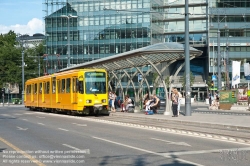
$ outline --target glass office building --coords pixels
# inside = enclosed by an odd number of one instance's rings
[[[173,42],[184,43],[185,23],[185,0],[43,0],[45,15],[46,54],[44,58],[46,62],[46,72],[51,73],[55,72],[62,68],[117,54],[161,42]],[[229,58],[228,68],[231,74],[231,61],[236,60],[244,62],[250,62],[249,48],[250,34],[249,28],[250,16],[250,3],[246,0],[189,0],[189,40],[190,46],[203,51],[203,55],[190,61],[191,72],[198,78],[197,82],[201,82],[204,84],[195,86],[206,87],[206,82],[211,76],[217,72],[217,33],[220,29],[220,55],[222,60]],[[184,61],[177,61],[174,65],[169,67],[173,74]],[[225,72],[225,63],[221,61],[221,71]],[[181,76],[184,72],[183,68],[178,75]]]
[[[226,78],[222,75],[227,71],[226,69],[228,66],[229,76],[231,81],[232,61],[241,61],[241,83],[247,83],[244,78],[244,70],[243,66],[245,62],[250,62],[250,9],[250,0],[210,0],[209,7],[209,67],[209,71],[210,75],[217,73],[217,58],[219,54],[221,61],[222,82],[222,86],[226,86]],[[220,53],[218,53],[218,29],[220,32],[219,40],[220,44]],[[228,82],[228,88],[230,85]]]
[[[163,35],[164,27],[162,21],[164,16],[159,11],[159,7],[163,5],[163,1],[159,0],[93,0],[44,0],[44,5],[46,13],[45,21],[46,45],[46,51],[47,53],[44,58],[47,62],[47,72],[52,73],[62,68],[76,64],[82,63],[101,58],[143,47],[164,41]]]

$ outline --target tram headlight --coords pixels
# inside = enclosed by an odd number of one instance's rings
[[[106,99],[104,99],[103,98],[102,103],[105,103],[106,101]]]
[[[86,103],[91,103],[91,100],[86,100]]]

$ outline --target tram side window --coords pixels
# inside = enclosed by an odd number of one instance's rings
[[[56,78],[54,76],[52,83],[52,93],[55,93],[56,87]]]
[[[76,81],[78,82],[77,85],[78,83],[77,89],[79,93],[83,94],[84,92],[84,86],[83,81]]]
[[[70,93],[70,80],[71,82],[70,78],[67,78],[66,81],[66,93]]]
[[[34,94],[37,94],[37,84],[34,84]]]
[[[50,82],[47,82],[46,85],[46,94],[49,94],[50,92]]]
[[[34,94],[34,84],[32,84],[31,87],[31,94]]]
[[[39,93],[42,94],[42,83],[39,83]]]
[[[64,93],[65,91],[65,79],[62,79],[61,82],[61,93]]]
[[[31,85],[27,85],[26,92],[26,94],[30,94],[31,92]]]

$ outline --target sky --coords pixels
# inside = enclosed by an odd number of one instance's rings
[[[43,10],[43,5],[44,0],[0,0],[0,34],[4,34],[9,32],[11,30],[18,34],[27,34],[32,35],[36,33],[40,33],[44,34],[44,21],[43,17],[45,16],[45,12],[41,10]]]

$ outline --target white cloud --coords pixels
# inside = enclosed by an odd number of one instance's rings
[[[1,25],[0,26],[0,35],[1,33],[3,34],[7,33],[11,30],[18,34],[18,33],[23,34],[27,34],[32,35],[36,33],[40,33],[44,34],[44,24],[42,20],[35,18],[34,18],[28,22],[27,25],[22,25],[18,24],[9,26]]]

